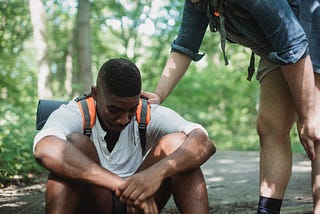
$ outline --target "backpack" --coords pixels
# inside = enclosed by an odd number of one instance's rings
[[[209,26],[211,32],[215,32],[219,31],[221,38],[220,42],[223,55],[225,63],[225,65],[229,65],[228,59],[226,55],[226,42],[227,40],[232,43],[236,43],[228,39],[225,27],[225,11],[231,11],[236,14],[243,19],[248,19],[251,17],[242,9],[233,5],[233,4],[226,0],[210,0],[201,4],[210,4],[201,7],[204,8],[207,6],[207,15],[209,19]],[[255,71],[255,55],[253,51],[252,51],[250,59],[250,63],[247,70],[248,74],[247,79],[250,82]],[[249,35],[246,30],[243,29],[235,18],[231,15],[227,17],[234,20],[231,21],[236,29],[246,37]],[[256,38],[248,37],[257,44],[264,44]],[[247,25],[255,24],[255,23],[250,23]]]
[[[83,130],[83,134],[90,137],[92,132],[92,128],[95,122],[96,114],[95,102],[93,98],[90,93],[79,97],[75,99],[79,107],[82,116]],[[151,118],[150,113],[150,106],[145,98],[140,98],[138,106],[136,112],[136,118],[139,125],[140,142],[142,149],[142,155],[146,154],[145,153],[146,139],[146,129],[149,122]],[[37,109],[36,122],[36,130],[41,130],[48,118],[51,113],[63,104],[67,104],[69,102],[63,101],[40,99],[38,103]]]

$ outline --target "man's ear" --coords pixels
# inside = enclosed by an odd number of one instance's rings
[[[95,101],[97,96],[97,91],[96,86],[92,86],[91,88],[91,92],[92,96],[94,99]]]

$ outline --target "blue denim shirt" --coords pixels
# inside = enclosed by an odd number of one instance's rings
[[[308,52],[308,43],[306,34],[299,22],[291,7],[292,6],[296,7],[294,11],[298,13],[299,7],[298,0],[225,0],[224,11],[226,35],[227,39],[252,49],[254,53],[262,57],[266,57],[274,63],[281,65],[294,63],[304,57]],[[182,21],[177,38],[172,42],[172,51],[179,52],[185,54],[195,61],[200,60],[204,54],[199,54],[199,49],[210,20],[207,15],[206,11],[202,10],[189,0],[185,0]]]

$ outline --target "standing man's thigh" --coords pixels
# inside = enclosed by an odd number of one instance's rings
[[[269,134],[267,132],[274,131],[286,134],[291,130],[292,125],[296,120],[296,113],[295,104],[290,90],[282,72],[280,67],[273,66],[267,62],[262,60],[261,64],[265,64],[264,71],[258,73],[260,80],[260,93],[258,123],[258,129],[264,132],[261,134]],[[271,69],[268,72],[268,67]]]
[[[290,131],[292,126],[296,120],[296,113],[294,101],[289,88],[280,68],[279,67],[267,73],[261,82],[260,93],[259,113],[257,122],[257,126],[260,140],[260,195],[266,197],[282,199],[284,196],[287,185],[291,175],[292,155],[290,140]]]

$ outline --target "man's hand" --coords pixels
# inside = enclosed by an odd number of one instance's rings
[[[127,179],[126,179],[124,183],[118,187],[115,193],[119,198],[122,203],[125,203],[129,205],[139,206],[139,207],[159,189],[162,182],[162,180],[161,176],[157,174],[154,170],[151,170],[150,168],[143,171],[133,175]]]
[[[160,96],[156,93],[146,92],[147,91],[142,91],[141,94],[141,96],[147,98],[149,103],[154,104],[161,104],[162,100]]]
[[[310,160],[314,161],[316,157],[315,152],[315,143],[320,142],[320,129],[319,125],[320,123],[317,123],[316,120],[317,117],[315,117],[312,122],[306,123],[300,120],[297,123],[297,127],[299,135],[300,141],[302,144]]]
[[[313,70],[312,63],[309,55],[292,64],[285,65],[281,67],[282,70],[291,92],[295,103],[297,112],[299,119],[297,124],[300,140],[307,154],[311,160],[315,160],[315,143],[320,141],[320,130],[319,115],[320,111],[317,105],[319,102],[319,93],[317,90],[315,76]]]
[[[159,213],[158,210],[156,203],[153,197],[150,197],[145,201],[142,203],[141,203],[139,207],[133,206],[127,206],[127,213],[130,214],[138,214],[142,213],[147,214],[155,214]]]

